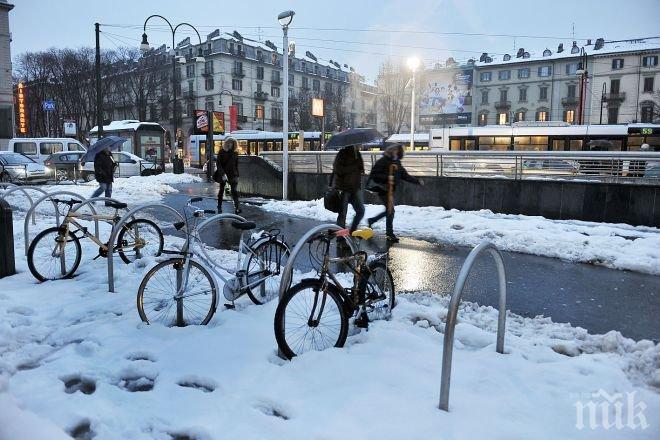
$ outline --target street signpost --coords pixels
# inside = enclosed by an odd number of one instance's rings
[[[43,111],[46,112],[47,132],[47,137],[51,137],[50,122],[50,113],[54,111],[55,111],[55,102],[52,100],[45,100],[42,104]]]

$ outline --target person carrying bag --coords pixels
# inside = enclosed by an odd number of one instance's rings
[[[341,206],[341,196],[340,191],[336,189],[333,185],[334,177],[334,171],[331,175],[329,185],[324,195],[324,205],[325,209],[335,213],[339,213]]]

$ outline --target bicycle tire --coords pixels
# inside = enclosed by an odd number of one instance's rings
[[[293,309],[298,309],[298,316],[302,318],[303,323],[297,330],[306,325],[304,322],[306,313],[300,314],[301,305],[309,305],[309,300],[302,298],[289,308],[289,306],[298,295],[303,295],[305,291],[311,290],[320,300],[320,295],[326,294],[326,300],[324,306],[324,316],[327,318],[324,325],[328,325],[334,321],[331,315],[335,313],[332,309],[330,314],[326,314],[328,306],[336,308],[336,312],[339,316],[339,328],[335,339],[331,332],[327,338],[317,330],[311,337],[311,342],[315,342],[318,335],[320,342],[325,342],[323,349],[333,347],[343,347],[347,337],[349,324],[338,287],[328,282],[325,293],[320,292],[322,285],[322,281],[318,279],[308,279],[301,282],[286,291],[277,307],[274,320],[274,328],[276,340],[281,353],[288,359],[312,350],[300,350],[305,344],[309,331],[308,329],[299,345],[300,338],[299,333],[290,334],[288,340],[285,319],[288,309],[290,312],[288,318],[289,324],[295,327],[299,321],[292,319],[291,313],[296,313]],[[310,328],[319,329],[320,325],[315,327],[306,326]],[[315,348],[314,351],[320,351]]]
[[[275,268],[280,276],[290,254],[288,246],[280,240],[274,239],[270,239],[262,242],[255,248],[251,250],[255,253],[250,253],[246,267],[246,274],[249,284],[251,280],[250,268],[253,263],[259,265],[258,258],[263,253],[264,257],[262,260],[270,260],[275,257],[280,256],[277,262],[273,262],[267,261],[268,265],[274,264],[278,266]],[[270,301],[279,295],[279,290],[280,280],[271,275],[260,284],[247,289],[247,294],[253,303],[258,305],[262,305]],[[265,286],[265,294],[262,295],[261,286]],[[278,248],[273,250],[269,251],[270,247]]]
[[[386,298],[374,304],[377,307],[367,308],[367,315],[370,321],[381,319],[390,319],[392,309],[396,306],[395,291],[394,281],[391,272],[383,262],[377,262],[370,265],[371,274],[367,283],[373,287],[374,284],[378,284],[378,291],[381,291],[386,294]],[[386,286],[379,285],[381,280]],[[376,279],[380,276],[383,278]]]
[[[172,283],[161,283],[160,287],[173,287],[172,292],[165,292],[165,296],[163,299],[156,301],[157,307],[161,307],[155,312],[160,312],[166,307],[164,315],[162,320],[149,319],[148,314],[145,310],[145,293],[148,286],[149,282],[153,280],[155,285],[156,275],[157,274],[170,266],[176,271],[176,265],[180,265],[185,264],[185,259],[179,258],[173,258],[164,261],[151,268],[142,281],[139,287],[137,297],[137,307],[141,320],[147,324],[158,321],[163,323],[168,326],[177,325],[176,318],[176,314],[170,319],[166,319],[171,306],[175,304],[176,288],[176,280]],[[208,283],[209,287],[208,291],[205,295],[207,300],[201,305],[189,306],[188,311],[188,316],[192,315],[195,320],[187,319],[184,315],[184,321],[183,325],[206,325],[211,319],[216,311],[217,291],[215,280],[209,272],[201,265],[194,261],[190,261],[189,277],[193,269],[198,270],[201,275]],[[167,297],[171,295],[171,299]],[[208,307],[208,311],[204,310]],[[155,316],[158,317],[161,313]]]
[[[137,219],[131,221],[124,225],[119,233],[115,249],[117,250],[120,257],[126,264],[130,264],[138,258],[132,257],[124,251],[124,235],[130,231],[134,231],[135,225],[141,224],[153,229],[157,237],[158,244],[156,252],[153,253],[153,256],[159,256],[162,252],[164,244],[164,238],[161,230],[155,222],[145,219]]]
[[[64,279],[71,278],[79,266],[81,259],[82,251],[79,239],[70,231],[67,231],[68,237],[67,242],[72,241],[75,252],[74,263],[63,275],[60,270],[59,276],[44,276],[45,272],[44,268],[38,269],[34,259],[40,259],[34,255],[38,247],[43,244],[42,242],[48,235],[57,234],[58,239],[63,235],[59,227],[51,227],[39,233],[30,244],[27,257],[29,270],[36,279],[42,282],[50,280]],[[50,256],[54,260],[59,260],[59,257]],[[68,247],[65,244],[65,249]],[[58,273],[56,271],[52,273]]]

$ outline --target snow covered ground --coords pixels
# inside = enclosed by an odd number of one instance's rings
[[[637,271],[652,274],[660,274],[660,229],[649,227],[589,222],[574,220],[552,220],[537,216],[497,214],[488,210],[472,211],[447,210],[440,207],[417,207],[401,205],[396,207],[394,226],[396,234],[458,245],[475,246],[485,239],[491,241],[502,250],[559,258],[563,260],[596,264],[612,268]],[[333,222],[337,215],[324,209],[323,200],[307,201],[268,201],[260,207],[266,210]],[[381,205],[366,205],[365,223],[367,218],[383,210]],[[384,219],[373,226],[384,231]],[[349,222],[353,212],[350,207]]]
[[[306,354],[286,363],[277,357],[273,327],[274,303],[256,307],[243,297],[235,310],[219,310],[208,327],[168,328],[140,323],[135,304],[137,285],[154,261],[115,264],[117,293],[107,293],[106,260],[92,260],[98,249],[87,240],[83,242],[83,261],[75,279],[37,284],[27,269],[22,241],[22,218],[19,212],[14,221],[18,275],[0,280],[0,440],[57,439],[73,433],[78,438],[115,439],[461,439],[484,438],[657,439],[660,435],[660,345],[627,339],[615,331],[601,336],[542,317],[528,318],[508,314],[504,356],[494,352],[497,310],[466,302],[461,305],[456,330],[449,413],[437,409],[447,299],[427,292],[400,295],[391,320],[372,323],[369,330],[349,337],[345,348]],[[621,403],[622,427],[605,429],[602,424],[615,420],[615,404],[610,405],[606,420],[600,410],[612,395]],[[577,416],[579,408],[592,402],[598,410],[593,420]],[[35,231],[52,224],[52,219],[40,216]],[[232,251],[217,252],[217,259],[232,259]],[[155,197],[162,193],[164,183],[153,183]]]

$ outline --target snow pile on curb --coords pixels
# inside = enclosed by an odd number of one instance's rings
[[[470,211],[446,210],[440,207],[417,207],[402,205],[396,207],[394,226],[396,234],[465,246],[475,246],[483,240],[489,240],[502,250],[559,258],[568,261],[590,263],[617,269],[629,270],[660,275],[660,230],[652,227],[636,227],[624,224],[611,224],[569,220],[552,220],[537,216],[496,214],[488,210]],[[324,209],[322,200],[307,201],[268,201],[260,208],[270,211],[334,222],[337,215]],[[381,211],[381,206],[367,205],[365,219]],[[384,230],[384,222],[379,222],[373,227]]]
[[[19,230],[16,237],[17,275],[0,280],[0,436],[11,432],[11,438],[58,438],[59,431],[85,433],[98,439],[130,438],[147,439],[186,436],[197,439],[228,438],[255,439],[336,439],[561,438],[617,439],[625,437],[656,439],[660,422],[660,389],[656,379],[660,366],[660,345],[624,338],[616,331],[601,336],[544,318],[526,318],[508,313],[504,356],[494,352],[497,310],[466,302],[461,305],[456,328],[449,414],[437,409],[444,326],[449,299],[428,293],[400,294],[392,320],[373,322],[370,329],[349,337],[345,348],[306,354],[286,363],[277,357],[273,328],[274,303],[256,307],[243,297],[235,310],[218,310],[209,326],[176,328],[141,324],[135,308],[136,288],[153,261],[116,265],[116,294],[107,293],[106,260],[91,260],[98,250],[89,240],[83,241],[83,262],[75,279],[37,284],[27,269]],[[575,402],[588,399],[601,389],[610,394],[634,392],[636,401],[645,403],[644,414],[649,425],[646,430],[577,429]],[[230,259],[234,253],[225,251],[218,257]]]

